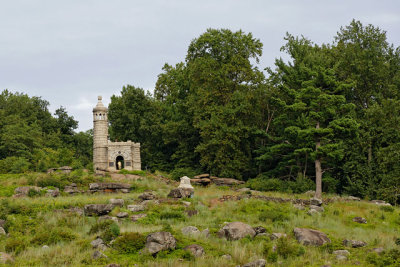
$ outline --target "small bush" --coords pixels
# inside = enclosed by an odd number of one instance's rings
[[[276,246],[276,250],[277,254],[281,256],[286,259],[286,258],[290,257],[299,256],[303,255],[305,252],[304,248],[296,242],[287,238],[279,238]]]
[[[6,252],[13,252],[16,254],[18,254],[24,250],[28,245],[28,243],[26,239],[22,237],[13,237],[6,240],[5,247]]]
[[[118,251],[120,253],[124,254],[135,253],[142,249],[144,247],[146,240],[145,236],[144,236],[139,233],[132,232],[130,233],[124,233],[119,237],[118,237],[112,245],[112,247]]]
[[[184,220],[185,218],[184,214],[180,211],[165,211],[160,213],[160,219],[163,220],[171,219],[180,220]]]
[[[390,206],[380,206],[380,210],[387,212],[393,212],[394,211],[394,207]]]
[[[55,244],[59,242],[68,242],[74,240],[77,236],[69,231],[69,230],[65,229],[61,229],[55,228],[56,229],[42,231],[36,234],[35,235],[31,241],[32,244],[37,245],[46,245]]]
[[[266,179],[268,178],[261,177],[257,177],[259,178],[251,179],[247,182],[247,186],[254,190],[263,191],[282,191],[283,186],[282,185],[282,181],[278,179],[272,178]]]
[[[51,175],[47,176],[40,177],[36,180],[37,186],[43,187],[47,187],[52,186],[57,188],[62,189],[66,183],[65,182],[63,183],[59,177],[55,176],[49,176]]]
[[[134,170],[130,171],[125,169],[123,169],[118,172],[121,174],[131,174],[135,175],[144,176],[146,175],[146,172],[141,170]]]
[[[104,220],[106,221],[101,221],[94,224],[89,231],[89,235],[98,233],[99,232],[107,230],[113,222],[109,220]]]
[[[262,212],[259,216],[259,220],[264,222],[268,220],[270,220],[273,222],[281,222],[289,220],[289,216],[287,214],[280,210],[274,209],[270,210],[267,210]]]
[[[102,221],[97,223],[90,228],[89,234],[93,234],[100,233],[100,238],[104,240],[105,242],[109,242],[119,236],[120,232],[120,228],[115,222],[108,220],[105,221]]]
[[[185,176],[192,177],[196,175],[196,171],[191,168],[175,168],[170,174],[172,179],[176,180],[178,181],[181,177]]]

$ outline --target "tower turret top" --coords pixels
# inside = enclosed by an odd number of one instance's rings
[[[98,96],[98,102],[96,106],[94,107],[93,112],[107,112],[108,109],[106,109],[108,108],[104,106],[102,102],[102,96]]]

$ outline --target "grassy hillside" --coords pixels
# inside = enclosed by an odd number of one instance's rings
[[[326,264],[333,266],[400,266],[400,208],[381,206],[364,201],[345,201],[337,196],[333,202],[324,205],[325,212],[307,215],[308,208],[300,210],[290,203],[277,203],[249,197],[250,194],[288,198],[297,198],[310,199],[305,195],[292,195],[273,192],[237,192],[235,188],[211,186],[207,188],[195,187],[194,197],[182,200],[192,203],[188,206],[180,200],[162,201],[158,204],[153,202],[147,205],[145,211],[135,213],[147,213],[146,217],[133,222],[129,217],[116,222],[77,214],[72,208],[82,208],[87,204],[107,204],[111,198],[123,198],[125,202],[124,207],[115,207],[108,216],[115,216],[120,212],[127,212],[131,215],[135,214],[127,209],[127,205],[138,203],[138,196],[149,189],[160,199],[165,199],[170,190],[179,184],[175,182],[162,179],[160,175],[145,173],[140,180],[121,179],[117,181],[131,184],[131,193],[104,193],[69,195],[62,193],[57,198],[47,197],[42,193],[29,192],[30,197],[16,198],[12,197],[15,188],[23,185],[31,185],[63,188],[70,183],[76,183],[79,189],[88,190],[88,184],[92,182],[112,182],[110,177],[100,178],[81,171],[76,171],[70,174],[17,174],[0,176],[0,219],[5,220],[4,228],[8,235],[0,235],[0,252],[6,252],[14,258],[4,266],[105,266],[111,263],[117,263],[123,266],[201,266],[237,266],[262,258],[267,261],[267,266],[320,266]],[[226,222],[241,221],[254,227],[261,226],[266,228],[268,233],[286,233],[288,237],[271,241],[268,235],[234,241],[218,238],[216,233]],[[155,256],[139,252],[144,245],[145,238],[148,234],[162,230],[171,232],[177,240],[177,246],[175,250],[160,252]],[[325,232],[333,242],[320,247],[304,246],[298,243],[293,234],[294,227],[311,228]],[[112,244],[103,252],[108,258],[93,259],[92,255],[95,250],[90,243],[98,237]],[[180,230],[186,226],[195,226],[201,231],[208,228],[211,235],[184,236]],[[182,248],[192,244],[197,244],[203,247],[205,251],[205,256],[196,258]],[[344,247],[342,243],[344,239],[360,240],[366,242],[367,246],[359,248]],[[351,253],[346,260],[337,260],[333,250],[346,249]],[[243,195],[249,198],[236,201],[220,201],[223,195]],[[356,216],[367,218],[367,224],[361,224],[351,221]],[[381,247],[385,251],[379,255],[371,249]],[[198,214],[188,217],[188,210],[197,210]],[[222,256],[227,254],[231,255],[231,259]]]

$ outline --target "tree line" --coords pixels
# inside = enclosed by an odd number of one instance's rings
[[[263,44],[250,33],[225,29],[209,29],[190,43],[185,60],[175,65],[165,64],[152,93],[131,85],[124,86],[120,95],[112,95],[109,107],[110,139],[122,141],[130,140],[141,143],[142,168],[153,171],[158,170],[170,172],[173,177],[207,172],[216,176],[250,180],[248,185],[261,190],[280,190],[298,193],[317,187],[317,195],[327,192],[383,199],[397,203],[400,195],[400,49],[389,43],[385,31],[373,25],[364,26],[361,22],[354,20],[347,26],[341,27],[331,43],[317,44],[302,36],[285,35],[285,45],[280,49],[288,55],[288,62],[278,57],[273,68],[260,68],[259,60],[263,52]],[[41,170],[59,164],[73,164],[90,167],[91,155],[91,133],[74,133],[77,124],[62,107],[52,116],[47,109],[48,103],[39,98],[3,91],[0,97],[0,127],[0,171],[7,172],[17,163],[26,169]]]

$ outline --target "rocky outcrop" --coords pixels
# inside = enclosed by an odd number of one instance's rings
[[[124,206],[124,200],[122,199],[109,199],[109,203],[115,206],[120,206],[120,207]]]
[[[256,233],[253,228],[249,225],[241,222],[233,222],[226,225],[219,230],[217,234],[220,238],[225,238],[229,240],[237,240],[243,238],[247,236],[253,237],[257,234]]]
[[[195,185],[207,186],[211,184],[211,179],[207,178],[203,178],[199,179],[191,179],[191,183]]]
[[[60,190],[57,188],[53,189],[45,188],[46,193],[45,196],[50,197],[58,197],[60,194]]]
[[[370,202],[377,205],[387,206],[391,206],[391,204],[386,202],[382,200],[371,200]]]
[[[256,226],[258,227],[254,227],[253,230],[255,231],[256,235],[263,234],[261,233],[265,233],[267,232],[265,228],[261,226]]]
[[[242,184],[245,182],[231,178],[221,178],[214,176],[210,176],[210,174],[202,174],[200,175],[195,176],[189,181],[192,183],[196,185],[200,185],[207,186],[210,184],[214,184],[220,186],[230,186]]]
[[[119,218],[125,218],[129,216],[130,215],[126,212],[120,212],[116,214],[116,217]]]
[[[266,264],[266,260],[262,259],[258,259],[258,260],[248,263],[242,266],[245,267],[264,267]]]
[[[69,185],[64,187],[64,192],[70,194],[76,194],[84,192],[80,190],[79,190],[76,184],[74,183],[73,183]]]
[[[166,250],[175,249],[176,245],[176,240],[171,233],[167,232],[154,232],[156,233],[149,234],[146,239],[145,250],[149,253],[153,255],[156,254],[161,251]]]
[[[96,250],[96,251],[93,252],[92,257],[92,258],[96,260],[102,258],[108,258],[106,255],[101,252]]]
[[[316,230],[304,228],[295,228],[294,230],[294,234],[298,242],[304,245],[308,245],[321,246],[325,244],[326,243],[330,243],[331,241],[324,233]]]
[[[215,177],[217,178],[211,178],[211,183],[212,183],[218,186],[230,186],[244,184],[244,181],[237,180],[232,178],[221,178]]]
[[[148,200],[152,200],[156,199],[156,197],[152,192],[145,192],[138,196],[138,198],[142,201]]]
[[[132,186],[128,184],[116,183],[91,183],[89,186],[89,190],[91,193],[100,192],[110,193],[115,192],[129,193],[131,187]]]
[[[176,189],[172,189],[168,195],[168,197],[173,198],[187,198],[192,196],[194,192],[194,190],[189,188],[174,188]]]
[[[343,241],[343,245],[348,247],[357,248],[366,246],[367,244],[366,242],[357,240],[350,240],[346,239]]]
[[[72,172],[73,168],[69,166],[62,166],[64,167],[56,168],[51,168],[47,170],[47,172],[48,174],[53,173],[57,171],[61,171],[63,173],[68,174]]]
[[[21,187],[17,187],[14,191],[15,195],[14,193],[13,197],[24,197],[28,196],[30,190],[34,191],[36,193],[40,193],[41,189],[42,189],[41,187],[33,186],[23,186]]]
[[[193,245],[189,245],[184,248],[184,250],[189,251],[192,255],[196,257],[200,257],[204,255],[205,254],[204,249],[202,246],[195,244],[191,244]]]
[[[362,224],[367,224],[367,220],[365,218],[361,217],[355,217],[351,220],[354,222]]]
[[[323,203],[324,202],[320,199],[316,198],[311,198],[310,201],[310,205],[319,206],[321,206]]]
[[[89,204],[84,206],[84,214],[87,216],[98,216],[105,215],[111,212],[114,207],[114,205],[110,204]]]
[[[96,249],[105,250],[107,249],[107,247],[104,242],[101,238],[98,238],[96,239],[91,242],[92,248]]]
[[[145,209],[145,206],[141,205],[129,205],[127,206],[128,210],[129,210],[133,212],[137,212],[146,210]]]

